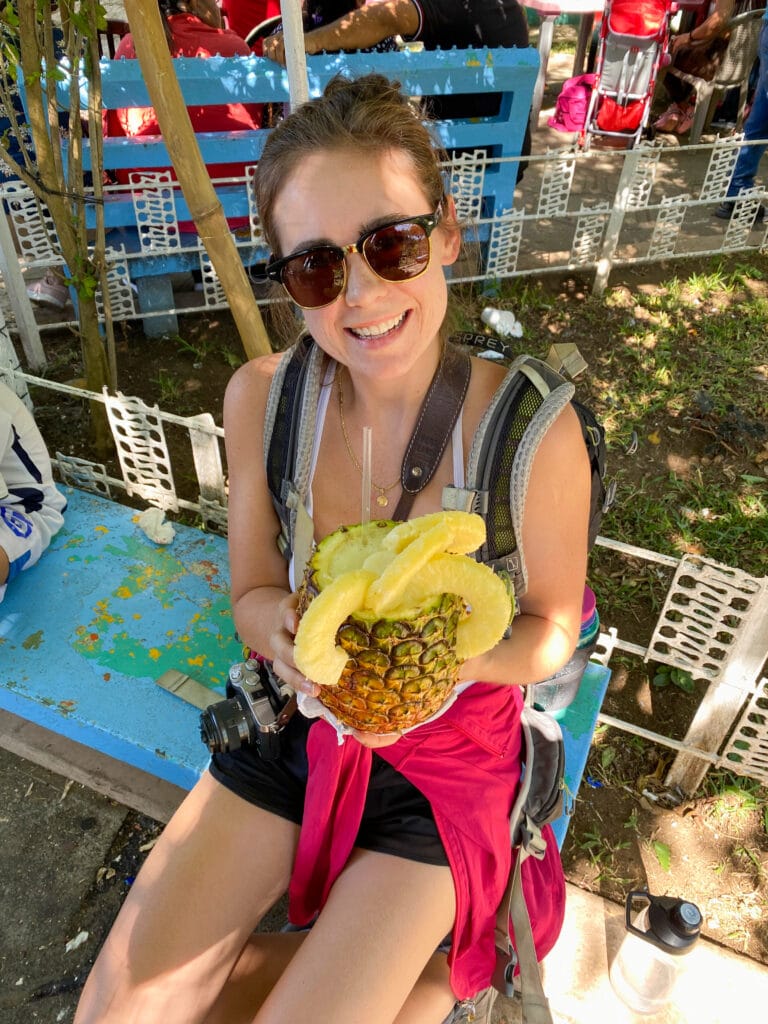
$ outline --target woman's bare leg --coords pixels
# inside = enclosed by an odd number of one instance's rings
[[[393,1024],[441,1024],[452,1009],[457,999],[450,987],[447,954],[441,953],[433,953],[403,1008],[394,1020]]]
[[[251,1024],[256,1012],[287,968],[307,933],[290,932],[253,935],[235,971],[205,1024]],[[447,954],[434,953],[425,967],[419,979],[393,1024],[436,1024],[443,1021],[454,1005],[456,998],[450,988]]]
[[[204,1020],[259,919],[286,890],[298,837],[298,827],[237,797],[206,773],[172,818],[136,879],[86,984],[75,1019],[78,1024],[191,1024]]]
[[[316,1024],[364,1021],[371,1024],[440,1024],[453,1005],[445,957],[433,952],[451,928],[455,912],[454,888],[449,868],[431,866],[388,855],[358,850],[334,886],[325,908],[310,933],[252,936],[206,1024],[284,1024],[288,1021],[311,1021]]]

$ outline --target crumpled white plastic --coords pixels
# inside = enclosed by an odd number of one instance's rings
[[[481,320],[495,331],[496,334],[503,338],[508,337],[522,338],[523,334],[523,326],[512,311],[505,310],[501,310],[490,307],[485,307],[481,313]]]
[[[352,729],[340,722],[336,716],[316,697],[297,691],[297,710],[307,718],[323,718],[333,727],[337,734],[338,745],[342,745],[346,736],[352,734]]]
[[[78,933],[75,937],[67,942],[65,946],[65,954],[78,948],[88,940],[89,936],[89,932],[84,930]]]
[[[134,520],[145,535],[152,541],[158,544],[165,545],[171,544],[176,535],[173,525],[165,519],[164,511],[155,507],[150,507],[139,514]]]

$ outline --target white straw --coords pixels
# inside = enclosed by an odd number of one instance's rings
[[[362,499],[361,506],[362,510],[361,523],[366,524],[370,522],[371,514],[370,498],[371,490],[371,479],[372,471],[371,467],[372,457],[372,428],[367,426],[363,427],[362,450]]]

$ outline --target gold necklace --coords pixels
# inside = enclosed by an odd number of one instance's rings
[[[348,455],[356,469],[362,476],[363,468],[353,451],[346,427],[343,404],[343,394],[341,378],[339,376],[337,383],[338,403],[342,433]],[[400,475],[394,482],[387,486],[380,486],[371,479],[371,486],[376,495],[376,504],[381,508],[385,508],[390,504],[386,494],[400,483]]]

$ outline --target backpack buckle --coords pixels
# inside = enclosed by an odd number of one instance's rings
[[[445,486],[442,492],[442,507],[444,511],[460,511],[479,514],[483,516],[487,515],[489,495],[487,490],[481,490],[465,488],[459,488],[452,486]]]
[[[509,998],[514,998],[515,992],[513,978],[515,969],[519,961],[517,954],[510,943],[506,952],[497,945],[495,946],[496,961],[490,984],[501,994]]]

